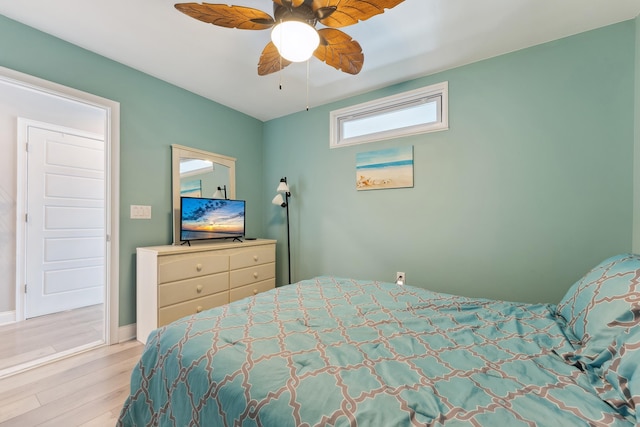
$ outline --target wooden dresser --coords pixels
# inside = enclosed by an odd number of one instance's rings
[[[271,289],[275,287],[275,240],[267,240],[260,239],[240,242],[220,242],[187,246],[162,246],[137,248],[136,285],[136,314],[137,340],[144,343],[152,330],[186,316],[250,296]]]

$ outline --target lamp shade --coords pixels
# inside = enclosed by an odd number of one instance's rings
[[[281,193],[279,193],[272,199],[272,203],[275,205],[282,206],[285,202],[283,197]]]
[[[221,186],[223,187],[218,186],[216,191],[214,192],[213,197],[213,198],[222,199],[227,199],[227,192],[226,185]]]
[[[318,33],[312,26],[303,22],[292,20],[279,23],[272,29],[271,38],[281,56],[286,59],[293,62],[303,62],[309,59],[318,46],[320,41]]]
[[[290,192],[290,190],[286,181],[280,181],[276,191],[279,193],[286,193]]]

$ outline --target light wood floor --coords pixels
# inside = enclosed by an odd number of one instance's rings
[[[40,359],[93,343],[100,341],[104,342],[103,334],[104,322],[104,313],[103,304],[82,308],[38,317],[0,326],[0,374],[5,369]]]
[[[135,340],[115,345],[105,346],[68,358],[29,370],[0,380],[0,426],[5,427],[60,426],[69,427],[78,426],[113,427],[116,423],[119,412],[128,394],[130,375],[142,352],[143,345]]]

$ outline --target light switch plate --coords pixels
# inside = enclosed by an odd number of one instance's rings
[[[141,205],[130,205],[130,218],[133,219],[151,219],[151,206]]]

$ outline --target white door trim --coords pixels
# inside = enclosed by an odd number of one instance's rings
[[[106,114],[105,127],[105,141],[107,148],[105,153],[106,193],[105,201],[106,205],[106,220],[107,248],[105,260],[106,264],[105,335],[107,344],[114,344],[118,343],[119,316],[119,174],[120,106],[117,102],[68,87],[44,80],[0,66],[0,80],[6,83],[29,90],[39,92],[89,105],[104,110]],[[18,203],[16,207],[16,266],[24,265],[24,203]],[[16,290],[22,289],[22,292],[16,292],[16,320],[24,319],[24,294],[23,289],[24,275],[20,268],[16,268]],[[18,176],[17,193],[18,199],[23,198],[25,187],[24,176]],[[23,163],[25,155],[24,150],[18,150],[18,161]],[[24,135],[19,135],[20,139],[24,141]]]

